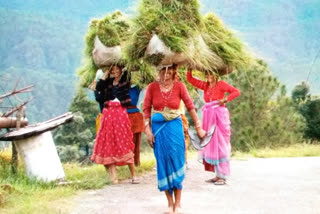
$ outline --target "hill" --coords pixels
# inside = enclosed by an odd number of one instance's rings
[[[122,0],[84,0],[80,1],[72,0],[65,1],[59,0],[55,1],[45,0],[40,1],[32,0],[14,0],[8,1],[0,0],[0,82],[1,86],[9,87],[3,77],[9,75],[11,79],[20,76],[25,79],[26,84],[36,84],[35,91],[36,95],[31,107],[28,111],[33,121],[41,121],[57,115],[66,111],[72,98],[76,80],[75,70],[80,64],[84,43],[83,37],[88,27],[89,20],[93,17],[99,17],[117,9],[131,13],[132,7],[136,1]],[[201,0],[203,13],[214,11],[229,26],[233,29],[239,37],[247,43],[249,48],[259,56],[267,61],[273,73],[287,86],[289,94],[294,85],[307,78],[310,71],[311,93],[320,93],[320,56],[316,58],[320,50],[320,12],[320,1],[316,0],[301,1],[297,0],[282,1],[278,0],[261,1],[245,0],[214,0]]]

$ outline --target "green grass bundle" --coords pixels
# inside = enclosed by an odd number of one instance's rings
[[[129,71],[130,70],[134,72],[131,72],[132,77],[131,80],[132,84],[137,85],[140,89],[145,88],[148,84],[152,82],[158,77],[158,73],[155,67],[148,65],[150,64],[145,63],[141,63],[138,67],[134,68],[132,67],[128,67]]]
[[[90,26],[85,38],[86,45],[81,67],[77,70],[80,77],[80,81],[81,86],[86,87],[91,83],[94,78],[95,74],[97,70],[101,65],[97,65],[94,61],[92,55],[95,48],[95,41],[98,36],[100,42],[105,46],[105,48],[118,46],[122,45],[123,41],[127,40],[130,26],[130,22],[119,10],[111,14],[102,19],[95,19],[91,20]]]
[[[237,38],[235,36],[222,22],[214,13],[210,13],[205,16],[203,20],[205,25],[203,32],[203,37],[206,43],[212,51],[216,53],[223,60],[226,65],[231,67],[237,70],[245,69],[250,64],[251,58],[247,52],[243,43]],[[226,73],[219,73],[222,75]]]
[[[138,59],[144,58],[149,42],[155,34],[159,37],[159,38],[171,51],[179,53],[188,51],[190,39],[197,36],[202,26],[201,16],[199,12],[199,5],[197,0],[142,0],[138,9],[139,15],[134,19],[134,23],[132,29],[132,36],[128,43],[127,50],[126,48],[129,63]],[[164,57],[162,54],[156,54],[146,58],[144,59],[153,65],[158,65]]]
[[[97,35],[103,44],[107,47],[111,47],[119,45],[121,45],[121,41],[125,41],[127,38],[129,34],[128,33],[130,26],[129,19],[126,18],[120,11],[116,11],[111,15],[106,16],[103,20],[99,21],[97,25]]]
[[[197,70],[215,72],[221,75],[227,74],[230,68],[237,70],[245,69],[252,59],[245,49],[244,44],[228,29],[223,24],[221,20],[212,13],[203,17],[200,13],[198,0],[141,0],[138,9],[138,15],[133,19],[128,19],[119,11],[107,16],[102,19],[93,19],[86,36],[86,43],[85,54],[82,66],[78,70],[82,86],[87,87],[92,81],[98,68],[106,65],[98,62],[108,59],[127,65],[129,71],[140,71],[134,75],[133,82],[141,87],[145,86],[156,78],[157,72],[153,66],[176,63],[185,67],[190,66]],[[119,53],[116,58],[110,58],[108,54],[113,51]],[[102,47],[102,52],[107,54],[97,54],[97,46]]]

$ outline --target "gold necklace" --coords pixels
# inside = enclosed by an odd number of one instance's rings
[[[161,94],[164,100],[165,99],[166,100],[170,98],[174,87],[174,83],[173,83],[171,88],[170,86],[167,90],[166,87],[164,91],[163,89],[162,91],[161,86],[159,82],[159,86]],[[170,90],[170,91],[169,95],[165,95],[164,93],[167,93],[169,90]],[[171,89],[169,89],[170,87]]]

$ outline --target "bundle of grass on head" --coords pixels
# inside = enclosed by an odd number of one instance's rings
[[[197,0],[141,0],[138,10],[139,14],[133,21],[132,32],[132,36],[127,44],[126,53],[128,57],[128,64],[137,60],[142,59],[155,66],[162,64],[191,64],[208,69],[213,64],[218,65],[221,61],[206,45],[202,40],[200,32],[204,26],[199,11],[199,4]]]
[[[203,20],[205,25],[205,27],[202,34],[204,39],[206,43],[212,51],[216,53],[224,62],[225,66],[221,66],[224,68],[230,67],[236,70],[241,70],[247,68],[251,61],[251,57],[245,49],[245,45],[229,30],[215,14],[210,13],[205,16]],[[220,75],[228,74],[228,69],[216,69],[215,71]]]
[[[157,78],[158,74],[155,67],[150,65],[146,63],[142,63],[133,67],[127,67],[128,70],[131,71],[131,84],[137,85],[140,89],[146,88],[148,84],[152,82]]]
[[[81,86],[86,87],[91,83],[95,76],[95,74],[98,68],[105,67],[113,64],[122,63],[123,59],[121,49],[122,44],[129,36],[128,32],[130,27],[130,20],[126,18],[126,16],[119,11],[117,11],[112,14],[108,14],[102,19],[92,19],[87,33],[85,39],[86,45],[81,67],[78,70],[78,74],[80,77],[80,81]]]

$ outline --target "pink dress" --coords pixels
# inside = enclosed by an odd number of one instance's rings
[[[216,126],[215,131],[212,138],[210,142],[203,150],[199,151],[199,156],[203,161],[206,171],[210,171],[215,172],[218,177],[226,179],[230,174],[230,163],[229,165],[231,149],[230,139],[231,135],[230,122],[230,118],[228,109],[224,106],[219,106],[217,101],[224,98],[225,93],[230,93],[227,97],[228,101],[232,101],[236,97],[240,95],[240,91],[223,81],[218,81],[214,87],[209,87],[208,83],[197,79],[193,78],[191,73],[189,71],[187,74],[187,79],[191,84],[200,89],[204,90],[204,94],[205,104],[202,109],[203,117],[202,126],[205,131],[209,131],[212,126]]]

